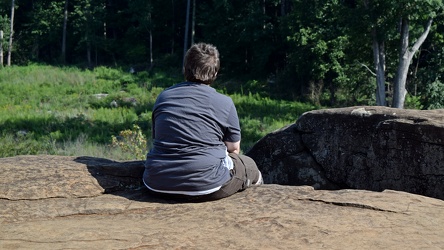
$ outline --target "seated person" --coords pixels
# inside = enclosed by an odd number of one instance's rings
[[[151,192],[162,197],[192,201],[203,201],[220,199],[232,195],[253,185],[260,185],[262,181],[262,176],[255,163],[250,157],[240,154],[240,145],[241,135],[239,121],[235,106],[231,98],[218,92],[210,86],[216,78],[220,65],[218,50],[211,44],[199,43],[192,46],[186,53],[183,70],[186,81],[165,89],[158,97],[153,107],[152,120],[152,132],[153,146],[147,155],[143,180],[145,184]]]

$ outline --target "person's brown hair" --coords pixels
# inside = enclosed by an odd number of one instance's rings
[[[199,43],[191,46],[191,47],[187,52],[185,56],[184,63],[183,71],[186,81],[205,83],[203,84],[210,84],[214,82],[217,76],[220,66],[219,53],[216,47],[210,44],[203,43]]]

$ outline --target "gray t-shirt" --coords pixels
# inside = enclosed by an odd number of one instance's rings
[[[145,165],[144,182],[151,188],[162,191],[203,191],[212,189],[222,185],[230,179],[229,170],[221,164],[226,155],[226,147],[223,141],[236,142],[241,140],[240,129],[237,111],[231,98],[219,93],[213,88],[204,84],[184,82],[175,85],[165,90],[159,95],[153,108],[152,121],[152,129],[153,147],[147,155],[147,159]]]

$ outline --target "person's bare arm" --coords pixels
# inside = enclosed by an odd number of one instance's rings
[[[239,154],[240,152],[240,141],[236,142],[230,142],[226,141],[224,142],[227,148],[227,151],[230,153],[234,153]]]

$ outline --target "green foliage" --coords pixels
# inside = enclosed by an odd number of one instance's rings
[[[28,133],[24,131],[18,131],[14,134],[8,133],[4,133],[0,138],[0,143],[2,147],[0,151],[0,157],[8,157],[18,155],[33,155],[45,153],[46,154],[55,154],[55,148],[54,141],[47,137],[38,139],[40,140],[35,139],[32,133]]]
[[[83,71],[73,68],[59,68],[33,65],[26,67],[10,67],[0,71],[0,126],[5,137],[9,135],[14,135],[19,131],[29,134],[24,142],[31,144],[35,141],[44,141],[50,138],[57,145],[69,141],[73,141],[82,136],[91,143],[110,144],[111,136],[139,121],[139,115],[143,114],[144,122],[147,122],[145,114],[150,111],[156,97],[161,90],[154,88],[149,94],[147,89],[137,87],[137,78],[133,79],[130,75],[130,81],[124,81],[129,74],[108,69],[99,69],[97,74],[90,71]],[[144,124],[140,126],[149,134],[149,124]],[[110,105],[113,97],[119,102],[116,107]]]
[[[349,30],[342,22],[343,12],[342,5],[336,1],[332,0],[318,1],[300,0],[295,2],[295,9],[287,18],[283,19],[285,24],[289,26],[287,41],[291,44],[289,52],[288,63],[295,68],[293,72],[284,71],[283,74],[296,74],[297,78],[292,81],[288,81],[289,77],[285,77],[278,82],[282,89],[295,92],[313,102],[314,104],[319,105],[319,98],[323,92],[328,91],[330,96],[329,105],[336,105],[337,91],[341,89],[348,88],[353,81],[351,73],[356,66],[353,62],[354,53],[350,53],[352,47],[350,43]]]
[[[417,109],[421,110],[423,107],[420,96],[415,96],[408,94],[407,94],[405,102],[405,108],[410,109]]]
[[[13,66],[0,70],[0,145],[0,157],[5,157],[23,154],[85,155],[122,160],[143,159],[147,149],[145,138],[151,137],[151,117],[153,104],[163,88],[154,87],[147,83],[161,79],[167,79],[172,86],[172,78],[168,78],[166,73],[156,73],[151,77],[145,75],[131,75],[116,69],[106,68],[98,68],[93,71],[85,71],[75,68],[58,68],[50,66],[31,65],[26,67]],[[242,132],[242,150],[247,151],[255,142],[268,133],[294,122],[301,113],[316,108],[309,104],[272,99],[261,95],[258,90],[255,94],[245,91],[245,93],[231,93],[239,114]],[[251,81],[244,84],[252,89],[261,88],[258,81]]]
[[[438,80],[436,80],[427,86],[426,90],[427,102],[427,109],[443,109],[444,107],[444,97],[443,99],[444,93],[444,83]]]
[[[399,58],[399,20],[409,18],[411,45],[423,31],[427,19],[433,18],[432,30],[415,62],[416,68],[410,71],[408,82],[417,81],[418,93],[425,94],[426,83],[431,82],[427,75],[443,75],[441,56],[444,40],[443,0],[382,0],[360,1],[316,0],[246,0],[242,1],[210,0],[196,2],[193,36],[194,42],[207,42],[218,46],[221,57],[221,69],[219,73],[219,81],[240,83],[245,93],[249,91],[287,100],[311,101],[315,104],[338,106],[347,105],[374,104],[372,94],[367,90],[375,91],[374,66],[372,52],[373,35],[384,44],[388,89],[391,89]],[[156,87],[165,88],[183,79],[180,70],[183,58],[186,7],[187,1],[139,0],[117,1],[112,2],[85,0],[72,1],[58,0],[42,0],[26,2],[16,1],[12,63],[16,65],[26,65],[32,62],[60,65],[65,3],[68,3],[68,15],[66,43],[66,64],[91,69],[96,67],[91,74],[96,76],[95,84],[102,86],[101,93],[115,93],[114,89],[120,89],[132,84],[150,90]],[[0,29],[5,32],[4,51],[7,51],[10,19],[10,1],[2,1],[0,5]],[[139,65],[136,75],[124,74],[124,70],[103,67],[99,65],[130,68]],[[238,88],[222,84],[230,93],[241,90]],[[427,97],[421,95],[420,99],[423,103]],[[76,93],[74,86],[70,91]],[[410,92],[412,86],[406,86]],[[87,99],[81,103],[90,103]]]
[[[2,16],[0,12],[0,31],[3,31],[3,38],[2,45],[3,51],[7,51],[8,47],[8,43],[5,41],[8,41],[9,36],[10,32],[10,26],[9,19],[6,15]],[[4,65],[0,65],[1,68]],[[6,54],[5,52],[4,54]]]
[[[294,123],[301,114],[307,111],[315,109],[316,107],[312,105],[298,102],[294,102],[282,100],[277,100],[262,96],[258,93],[240,94],[235,93],[235,94],[230,95],[236,105],[242,130],[242,141],[241,145],[243,151],[247,151],[260,139],[267,134],[273,131],[281,128],[289,124]]]
[[[276,15],[268,15],[264,12],[264,8],[269,10],[270,12],[275,13],[279,10],[278,1],[273,1],[245,0],[247,1],[205,1],[197,7],[201,10],[197,16],[197,21],[201,26],[201,40],[212,43],[218,47],[222,56],[223,74],[247,75],[247,77],[265,77],[279,69],[281,62],[285,57],[284,47],[285,42],[279,31],[279,17]]]
[[[117,69],[101,66],[100,67],[96,67],[93,71],[98,79],[110,80],[113,81],[118,80],[121,78],[122,74],[121,74],[122,72]]]

